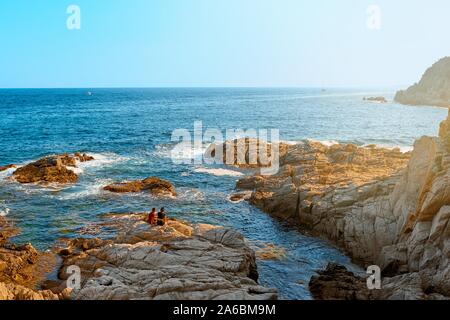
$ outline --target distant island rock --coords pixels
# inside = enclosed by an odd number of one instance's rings
[[[386,98],[382,96],[377,96],[379,97],[364,97],[363,100],[365,101],[381,103],[386,103],[388,102]]]
[[[398,91],[395,97],[395,101],[407,105],[426,105],[450,108],[450,57],[445,57],[438,61],[430,68],[426,71],[419,83],[417,83],[410,87],[406,90]]]

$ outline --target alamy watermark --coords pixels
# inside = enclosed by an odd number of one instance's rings
[[[79,6],[77,5],[72,4],[67,7],[66,12],[69,15],[66,21],[66,25],[68,30],[80,30],[81,28],[81,10]]]
[[[220,129],[214,128],[207,128],[204,132],[202,121],[195,121],[193,133],[187,129],[177,129],[172,132],[171,141],[177,143],[171,151],[171,158],[174,164],[221,164],[243,166],[250,166],[259,167],[262,175],[273,175],[277,173],[279,169],[279,129],[226,129],[224,134]],[[209,148],[204,147],[209,143],[211,144]]]
[[[381,7],[377,5],[370,5],[367,9],[367,14],[368,16],[366,22],[367,28],[370,30],[376,31],[381,30],[382,18],[382,14]]]
[[[375,265],[370,265],[367,269],[366,273],[370,275],[367,279],[367,288],[370,290],[380,290],[381,288],[381,270],[379,266]]]

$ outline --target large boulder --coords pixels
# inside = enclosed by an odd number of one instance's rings
[[[109,191],[115,193],[128,193],[149,192],[155,195],[165,195],[176,196],[176,191],[173,185],[168,181],[155,177],[150,177],[143,180],[130,181],[130,182],[115,183],[104,187],[104,190]]]
[[[73,299],[105,299],[112,300],[135,299],[148,299],[163,300],[182,299],[209,300],[213,299],[258,300],[276,299],[277,295],[276,290],[262,287],[257,282],[257,273],[254,253],[248,246],[243,236],[234,230],[208,225],[192,225],[170,219],[165,226],[151,226],[144,221],[145,214],[113,214],[105,217],[106,221],[102,222],[101,226],[109,228],[113,227],[117,229],[118,236],[113,241],[97,239],[86,240],[80,239],[69,241],[68,246],[62,251],[63,265],[59,273],[61,280],[67,278],[66,269],[72,265],[80,266],[83,279],[81,289],[74,291]]]
[[[77,174],[69,168],[74,168],[77,166],[77,162],[93,161],[93,157],[83,154],[77,153],[73,155],[68,154],[49,156],[26,165],[17,169],[17,170],[13,172],[13,177],[17,182],[25,184],[32,183],[73,183],[77,182],[78,178]]]

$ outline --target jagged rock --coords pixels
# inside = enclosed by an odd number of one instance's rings
[[[396,92],[395,100],[397,102],[408,105],[427,105],[445,107],[450,107],[450,57],[444,57],[427,70],[420,81],[407,89],[408,90]]]
[[[83,282],[81,289],[74,292],[73,299],[209,299],[275,299],[277,295],[276,290],[259,286],[256,281],[257,276],[254,252],[250,249],[242,235],[233,230],[207,225],[190,225],[173,220],[169,220],[166,226],[150,226],[144,220],[145,215],[110,215],[111,223],[103,224],[109,227],[113,224],[118,231],[118,237],[112,242],[96,240],[82,250],[72,249],[80,246],[80,239],[69,243],[70,251],[75,253],[63,256],[64,262],[59,274],[62,279],[67,276],[65,269],[72,264],[81,268]]]
[[[37,284],[44,275],[45,271],[40,269],[40,261],[48,257],[39,252],[30,244],[19,246],[7,243],[8,238],[14,235],[18,232],[6,219],[0,216],[0,300],[46,300],[67,299],[70,293],[70,289],[64,289],[57,294],[47,290],[36,290]]]
[[[314,298],[318,300],[368,300],[374,298],[372,292],[367,287],[366,279],[356,276],[344,267],[333,263],[330,263],[325,270],[318,271],[318,275],[312,277],[309,283],[309,288]]]
[[[409,273],[421,278],[423,291],[429,294],[450,296],[450,211],[450,150],[450,114],[448,119],[441,124],[439,137],[423,137],[415,142],[412,154],[403,154],[398,150],[390,150],[372,147],[360,148],[349,145],[336,145],[331,147],[309,143],[291,146],[282,161],[279,174],[272,176],[249,176],[239,181],[236,187],[253,191],[249,202],[267,212],[284,219],[291,219],[309,228],[315,234],[328,237],[340,246],[355,260],[363,264],[378,264],[385,275],[406,277]],[[413,297],[411,293],[405,293],[404,297]]]
[[[393,277],[385,278],[382,280],[380,289],[369,289],[367,283],[367,277],[356,275],[352,272],[348,271],[345,267],[332,263],[330,263],[325,270],[319,270],[318,275],[311,278],[309,285],[310,291],[315,299],[324,300],[424,300],[447,299],[443,296],[438,294],[426,294],[423,289],[422,279],[418,273],[410,273]]]
[[[118,183],[112,184],[105,187],[104,186],[104,190],[109,191],[115,193],[135,193],[142,192],[146,191],[156,195],[166,195],[175,196],[177,195],[174,186],[168,181],[155,177],[150,177],[143,180],[132,181],[128,182]]]
[[[19,168],[13,173],[13,177],[17,182],[26,184],[29,183],[75,183],[78,179],[77,174],[69,167],[76,167],[77,161],[84,162],[93,160],[93,157],[77,153],[74,155],[65,154],[61,155],[49,156]]]

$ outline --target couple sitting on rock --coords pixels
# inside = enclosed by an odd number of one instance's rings
[[[150,225],[154,225],[163,226],[166,224],[166,216],[165,209],[163,208],[161,208],[159,212],[156,212],[156,208],[152,208],[152,210],[149,214],[147,220],[147,221]]]

